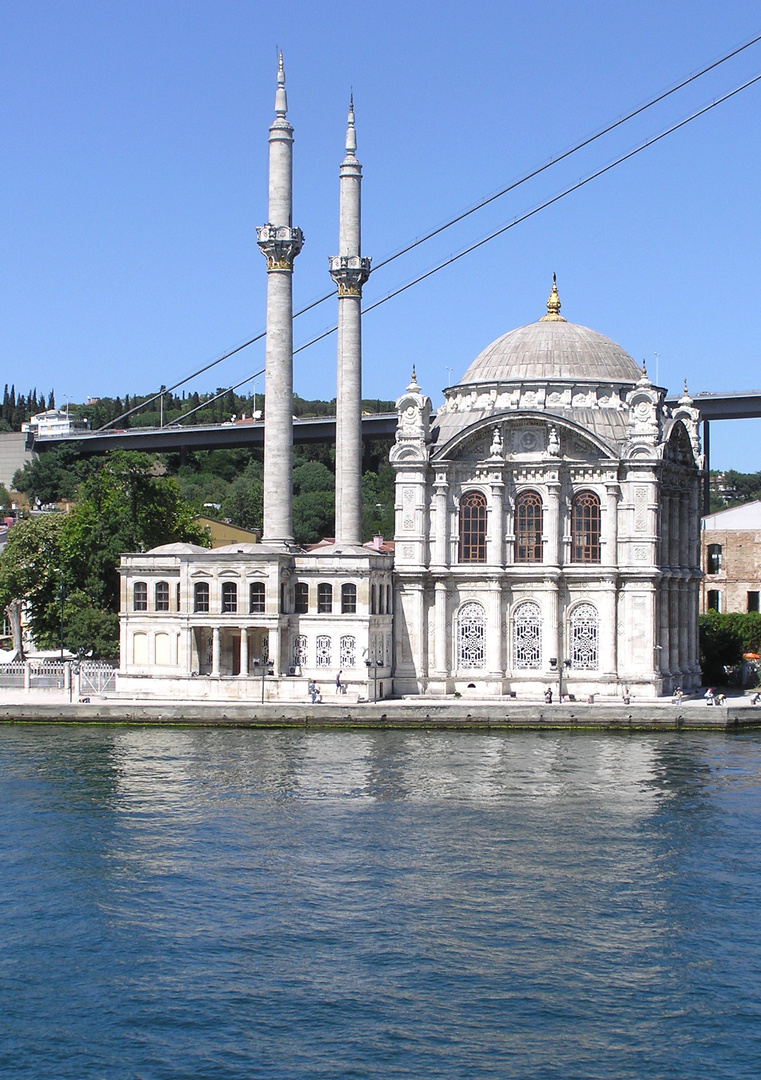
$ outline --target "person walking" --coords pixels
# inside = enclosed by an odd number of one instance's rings
[[[341,681],[342,670],[339,670],[336,676],[335,685],[335,690],[336,694],[340,694],[342,690],[342,686]]]

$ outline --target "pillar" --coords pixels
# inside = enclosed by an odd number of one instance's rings
[[[276,116],[269,133],[269,222],[257,229],[257,243],[267,262],[267,329],[265,358],[266,380],[264,444],[264,498],[263,541],[279,544],[291,542],[293,537],[292,514],[293,310],[292,299],[293,262],[304,244],[301,230],[292,226],[292,156],[293,130],[286,118],[287,110],[282,54],[280,55],[275,108]]]
[[[220,673],[220,664],[221,648],[220,631],[219,627],[214,627],[212,634],[212,668],[211,673],[212,677],[219,677]]]
[[[240,627],[240,676],[246,678],[249,673],[249,642],[248,629],[245,627]]]
[[[500,480],[491,482],[491,502],[488,533],[487,538],[487,564],[504,567],[504,514],[503,509],[504,483]]]
[[[544,555],[545,564],[552,566],[557,566],[559,561],[559,513],[561,484],[557,481],[548,481],[547,486],[547,511],[545,521],[545,529],[546,541]]]
[[[360,546],[362,529],[361,516],[362,435],[361,424],[361,305],[362,287],[370,275],[370,259],[361,257],[361,166],[356,157],[353,99],[350,106],[346,139],[346,155],[340,167],[339,254],[330,260],[330,273],[337,286],[338,300],[336,423],[335,542]]]

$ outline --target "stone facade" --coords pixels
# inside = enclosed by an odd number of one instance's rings
[[[686,392],[673,412],[665,404],[663,394],[615,343],[562,319],[555,285],[544,319],[509,334],[484,351],[459,383],[445,392],[446,401],[435,417],[415,377],[398,402],[398,429],[391,460],[396,470],[396,546],[395,691],[402,693],[538,696],[543,687],[580,697],[616,693],[625,685],[641,697],[699,684],[697,624],[699,582],[698,493],[700,465],[697,412]]]
[[[307,699],[309,681],[315,681],[323,694],[335,692],[335,678],[340,669],[348,698],[373,700],[391,694],[392,638],[392,558],[369,549],[342,551],[330,544],[311,552],[274,557],[256,545],[237,545],[211,550],[188,544],[170,544],[144,554],[124,555],[121,567],[121,648],[119,688],[132,693],[176,699],[257,699],[261,692],[268,699]]]
[[[758,611],[761,594],[761,502],[753,502],[713,514],[701,519],[701,561],[705,576],[702,583],[701,611],[739,612]]]

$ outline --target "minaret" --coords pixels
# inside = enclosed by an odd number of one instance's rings
[[[256,229],[258,245],[267,261],[266,382],[264,448],[264,489],[263,542],[286,544],[293,540],[292,511],[293,374],[292,287],[293,260],[303,247],[303,233],[292,225],[292,156],[293,130],[286,119],[287,107],[282,52],[279,59],[274,121],[269,130],[269,186],[268,223]]]
[[[330,259],[330,273],[337,285],[338,309],[336,431],[335,538],[337,544],[357,545],[361,544],[361,512],[362,442],[361,413],[361,303],[362,287],[370,275],[370,259],[361,257],[361,166],[356,157],[356,136],[352,95],[350,103],[346,141],[346,155],[340,167],[339,255]]]

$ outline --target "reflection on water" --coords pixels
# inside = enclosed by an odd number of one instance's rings
[[[0,987],[0,1070],[12,1077],[335,1077],[740,1077],[760,1074],[761,944],[756,927],[761,888],[760,739],[756,737],[363,732],[327,733],[117,728],[67,729],[0,728],[0,933],[4,978]]]

